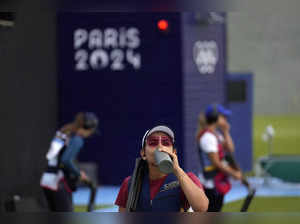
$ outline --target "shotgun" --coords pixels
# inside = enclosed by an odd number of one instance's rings
[[[84,181],[84,184],[88,187],[90,191],[90,195],[88,204],[87,208],[87,212],[92,212],[94,210],[95,204],[95,200],[97,191],[97,187],[95,183],[90,180],[86,180],[88,181]]]
[[[256,191],[256,189],[251,187],[249,183],[245,177],[243,177],[241,181],[243,185],[244,185],[247,187],[248,191],[248,193],[245,200],[244,201],[242,206],[240,210],[240,212],[245,212],[247,211],[250,204],[255,195]],[[237,170],[241,170],[241,169],[235,159],[233,153],[229,153],[229,151],[226,156],[226,159],[229,164],[232,168]]]
[[[133,173],[133,174],[131,177],[131,184],[129,189],[128,198],[126,206],[126,210],[129,212],[133,212],[137,210],[136,209],[140,194],[142,185],[142,181],[144,173],[144,169],[146,165],[147,165],[145,161],[140,158],[137,158],[135,163],[135,167]]]

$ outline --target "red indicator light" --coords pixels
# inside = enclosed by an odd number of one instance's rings
[[[162,19],[163,20],[159,20],[157,24],[157,25],[160,30],[165,31],[168,29],[169,25],[167,21]]]

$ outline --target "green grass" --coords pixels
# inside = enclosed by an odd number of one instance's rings
[[[285,154],[289,155],[296,154],[300,155],[300,115],[290,115],[282,116],[269,115],[267,116],[254,116],[253,133],[253,155],[254,161],[260,157],[268,155],[268,144],[262,140],[262,133],[264,132],[267,125],[272,125],[275,131],[275,135],[273,141],[273,154]],[[248,212],[255,212],[299,212],[300,210],[299,202],[300,198],[298,197],[255,197],[250,205]],[[233,202],[225,204],[222,211],[229,212],[235,212],[239,211],[242,205],[244,199]],[[253,171],[247,174],[253,175]]]
[[[268,154],[268,144],[262,141],[262,134],[265,130],[266,126],[271,124],[275,130],[275,135],[273,141],[273,154],[300,154],[300,115],[291,115],[281,116],[269,115],[267,116],[255,116],[254,119],[253,132],[254,130],[253,149],[253,157],[255,160],[260,157]]]
[[[255,197],[251,203],[248,209],[248,212],[300,212],[300,208],[299,204],[300,198],[298,197]],[[241,209],[244,199],[225,204],[222,210],[222,212],[237,212]]]
[[[85,205],[76,205],[74,209],[75,212],[86,212],[87,210],[87,206]],[[96,205],[95,208],[95,210],[103,209],[106,208],[110,208],[114,206],[112,205]]]

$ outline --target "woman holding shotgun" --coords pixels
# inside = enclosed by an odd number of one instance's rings
[[[203,170],[202,175],[205,192],[210,201],[208,209],[209,212],[220,212],[222,207],[224,196],[230,189],[231,185],[228,179],[229,175],[238,180],[242,180],[242,174],[239,169],[235,169],[225,163],[225,152],[234,153],[234,145],[229,130],[231,129],[226,117],[232,113],[219,104],[214,104],[207,107],[204,114],[199,114],[199,125],[196,137],[197,141],[202,168]]]
[[[74,121],[63,126],[56,134],[51,143],[50,148],[46,156],[48,163],[47,167],[44,172],[41,179],[40,184],[45,194],[49,207],[50,211],[59,212],[68,212],[73,211],[72,192],[76,190],[76,185],[78,180],[85,182],[89,181],[88,176],[75,165],[73,161],[76,159],[78,154],[83,147],[85,139],[94,134],[98,125],[98,118],[93,112],[80,112],[75,117]]]
[[[137,179],[134,173],[133,177],[126,177],[122,184],[117,198],[115,204],[119,206],[119,211],[121,212],[125,211],[154,212],[176,212],[185,211],[191,206],[194,211],[205,212],[208,206],[208,200],[202,188],[202,186],[198,178],[192,173],[187,173],[179,166],[176,150],[174,146],[175,140],[174,134],[172,130],[165,126],[156,126],[146,132],[142,140],[142,146],[140,152],[141,159],[140,160]],[[158,166],[155,159],[155,149],[168,154],[171,158],[173,163],[173,172],[168,174],[161,171]],[[129,205],[131,200],[136,201],[135,206],[132,207]],[[137,191],[133,199],[130,196],[133,191]],[[131,187],[132,184],[138,188]]]

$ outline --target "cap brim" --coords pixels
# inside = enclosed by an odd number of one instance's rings
[[[229,110],[226,110],[226,109],[220,113],[226,116],[229,116],[233,113]]]
[[[157,126],[151,129],[147,130],[142,139],[142,148],[144,147],[146,139],[152,134],[155,132],[163,132],[170,136],[171,140],[172,138],[173,145],[175,142],[175,138],[174,133],[171,129],[166,126],[162,125],[158,126]]]
[[[168,134],[172,139],[174,142],[174,135],[173,131],[169,128],[165,126],[157,126],[153,128],[152,128],[147,135],[147,137],[151,135],[152,133],[157,132],[162,132]]]

